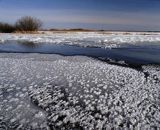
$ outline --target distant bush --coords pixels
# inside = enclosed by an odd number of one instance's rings
[[[18,20],[17,21],[15,25],[16,31],[26,32],[31,31],[37,31],[41,28],[42,24],[42,23],[39,19],[32,17],[28,16],[24,16],[26,17],[23,17]]]
[[[15,24],[16,25],[12,25],[7,23],[0,22],[0,33],[5,33],[20,32],[33,32],[37,31],[41,28],[42,24],[42,22],[38,19],[30,16],[26,16],[24,17],[23,17],[18,20],[17,21]]]
[[[6,23],[1,23],[0,21],[0,32],[3,33],[11,33],[15,31],[15,27],[13,25]]]

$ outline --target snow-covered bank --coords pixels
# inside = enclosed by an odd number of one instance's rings
[[[86,130],[94,130],[92,129],[102,130],[102,128],[109,130],[114,128],[131,129],[136,128],[134,129],[160,128],[160,112],[159,93],[160,89],[159,87],[160,83],[155,81],[151,76],[146,80],[144,73],[128,68],[121,67],[94,60],[86,57],[65,57],[57,55],[23,54],[0,54],[0,123],[9,128],[30,129],[49,129],[49,127],[59,128],[63,129],[82,128]],[[44,110],[34,108],[30,105],[29,101],[33,102],[36,106]],[[143,67],[145,71],[149,71],[147,67]],[[151,69],[155,72],[157,69]]]
[[[45,43],[62,44],[77,45],[85,47],[87,46],[98,47],[116,47],[120,46],[124,44],[133,44],[133,45],[138,43],[138,44],[150,42],[160,42],[160,33],[147,33],[147,35],[146,35],[143,33],[135,33],[137,32],[129,33],[123,33],[117,32],[113,33],[108,33],[90,32],[75,32],[57,33],[47,32],[44,34],[0,34],[0,42],[4,42],[8,40],[9,40],[28,41],[38,43]]]

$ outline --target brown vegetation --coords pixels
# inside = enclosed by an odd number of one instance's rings
[[[16,22],[15,26],[16,30],[16,31],[25,32],[26,32],[29,31],[27,32],[37,31],[41,28],[42,24],[42,23],[39,19],[28,16],[26,16],[21,18]]]
[[[0,32],[3,33],[9,33],[16,32],[27,33],[25,32],[30,33],[34,33],[40,29],[42,25],[42,23],[39,19],[32,17],[28,16],[24,16],[26,17],[23,17],[17,20],[18,21],[14,24],[16,25],[12,25],[7,23],[0,23]]]
[[[96,30],[85,29],[81,28],[74,28],[72,29],[51,29],[48,31],[60,31],[73,32],[92,32]]]
[[[6,23],[0,23],[0,32],[3,33],[11,33],[15,31],[15,27],[13,25]]]

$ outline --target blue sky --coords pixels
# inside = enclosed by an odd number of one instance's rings
[[[19,18],[23,16],[29,15],[30,16],[34,16],[42,20],[44,24],[43,28],[82,28],[97,29],[120,30],[129,30],[152,31],[150,30],[160,31],[160,0],[0,0],[0,21],[6,22],[13,23]]]

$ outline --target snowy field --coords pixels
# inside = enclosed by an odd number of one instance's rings
[[[0,34],[0,42],[3,43],[8,40],[28,41],[30,42],[39,43],[46,43],[63,44],[76,45],[84,47],[90,46],[91,47],[99,47],[108,48],[117,47],[121,46],[125,44],[134,44],[132,45],[143,43],[148,43],[153,42],[155,43],[160,42],[160,33],[146,33],[140,32],[142,33],[134,32],[129,32],[131,33],[123,32],[73,32],[66,32],[62,33],[50,32],[41,32],[41,34]]]
[[[54,54],[38,54],[34,53],[28,54],[4,53],[0,53],[0,130],[81,130],[141,130],[160,129],[160,65],[145,65],[141,66],[141,69],[136,69],[114,65],[84,56],[62,56]],[[37,43],[41,43],[73,45],[87,47],[116,48],[127,44],[134,45],[138,45],[150,43],[159,44],[160,40],[160,33],[146,33],[148,34],[134,32],[129,34],[121,32],[117,33],[81,32],[56,33],[50,32],[45,32],[45,34],[0,34],[0,43],[4,44],[8,41],[25,41]]]
[[[139,71],[132,69],[108,64],[100,61],[85,57],[65,57],[57,55],[27,54],[0,54],[0,129],[23,129],[27,130],[30,129],[55,130],[59,129],[68,130],[78,130],[82,129],[87,130],[95,130],[126,129],[153,129],[160,128],[160,101],[159,97],[160,87],[160,66],[142,66],[143,70]]]

